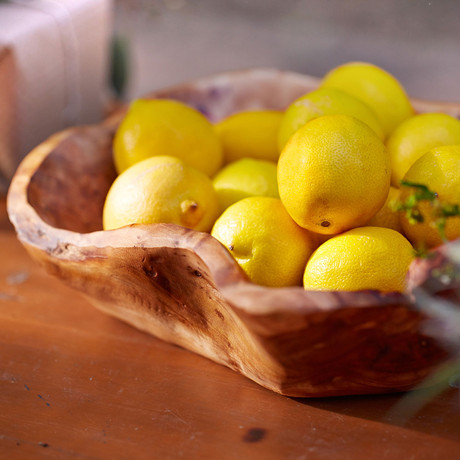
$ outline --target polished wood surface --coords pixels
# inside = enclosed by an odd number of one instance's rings
[[[48,275],[34,263],[19,243],[6,217],[4,199],[0,202],[0,459],[46,458],[85,459],[180,459],[245,459],[455,459],[460,451],[460,391],[452,385],[417,411],[417,396],[424,396],[419,391],[403,394],[306,399],[287,398],[267,390],[232,370],[183,349],[158,340],[96,310],[82,296]]]

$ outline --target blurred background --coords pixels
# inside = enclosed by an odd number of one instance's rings
[[[126,47],[129,69],[123,92],[123,98],[131,99],[149,91],[197,77],[229,70],[260,66],[280,68],[320,76],[333,67],[349,60],[366,60],[381,66],[396,76],[403,84],[412,97],[460,101],[460,38],[458,30],[460,11],[458,2],[449,0],[386,0],[382,1],[352,0],[115,0],[114,32]]]
[[[460,101],[460,53],[458,28],[460,13],[459,2],[447,0],[90,0],[0,0],[0,194],[6,193],[8,184],[20,161],[29,151],[52,134],[69,126],[99,122],[120,102],[126,102],[152,91],[211,74],[254,67],[268,67],[294,71],[320,77],[337,65],[354,60],[369,61],[384,68],[398,78],[412,97],[445,101]]]

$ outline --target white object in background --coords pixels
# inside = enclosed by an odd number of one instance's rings
[[[108,94],[109,53],[112,28],[112,0],[15,0],[0,4],[0,180],[5,185],[11,178],[22,157],[50,135],[69,126],[98,122],[103,116]]]

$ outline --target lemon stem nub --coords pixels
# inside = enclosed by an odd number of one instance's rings
[[[197,202],[193,200],[185,200],[181,202],[181,214],[182,212],[181,220],[185,226],[195,226],[201,217],[202,212],[199,212],[200,208]]]

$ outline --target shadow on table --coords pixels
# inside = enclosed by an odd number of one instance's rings
[[[379,395],[351,396],[335,397],[313,399],[299,398],[292,398],[297,402],[312,407],[346,416],[359,418],[405,428],[451,439],[458,440],[460,436],[460,392],[457,383],[453,381],[447,389],[445,384],[432,386],[428,389],[415,390],[410,392]]]

